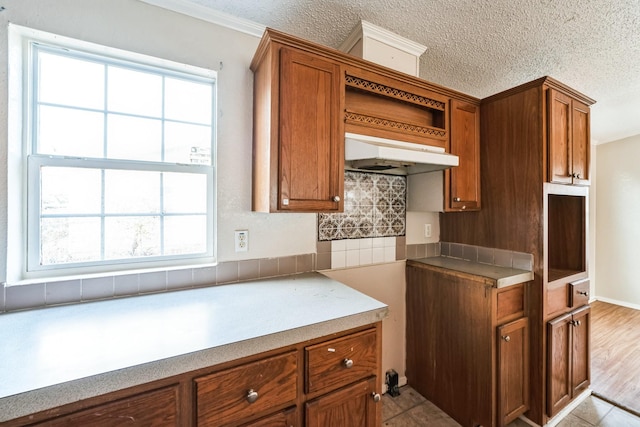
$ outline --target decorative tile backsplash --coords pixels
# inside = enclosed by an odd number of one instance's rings
[[[406,231],[406,177],[365,172],[345,171],[344,213],[318,214],[318,241],[325,241],[351,239],[404,236]]]

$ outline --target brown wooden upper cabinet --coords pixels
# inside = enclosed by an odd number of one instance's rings
[[[268,43],[258,50],[250,68],[254,71],[254,138],[253,171],[253,210],[265,212],[338,212],[343,210],[344,166],[344,124],[340,116],[344,108],[343,79],[339,63],[314,54],[275,43]]]
[[[445,211],[460,211],[479,210],[481,206],[480,193],[480,106],[453,99],[451,100],[450,153],[459,156],[459,166],[445,170]]]
[[[547,91],[548,113],[548,181],[553,183],[583,185],[589,185],[590,175],[589,171],[590,159],[590,111],[589,106],[550,87]]]
[[[449,181],[459,201],[448,207],[452,210],[473,210],[479,208],[479,99],[467,95],[318,44],[267,28],[250,65],[254,75],[253,185],[252,210],[264,212],[342,212],[344,207],[344,140],[346,132],[398,140],[455,150],[461,164]],[[456,115],[450,119],[449,108],[455,105]]]

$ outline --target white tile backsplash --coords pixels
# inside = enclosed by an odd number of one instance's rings
[[[331,252],[331,268],[333,269],[346,267],[346,250],[336,250]],[[332,243],[335,242],[334,240]]]
[[[392,262],[396,262],[396,237],[381,237],[377,238],[348,239],[338,240],[331,241],[331,269],[335,269],[382,263]]]

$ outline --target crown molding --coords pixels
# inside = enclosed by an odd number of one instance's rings
[[[188,0],[139,0],[145,3],[169,10],[198,19],[232,29],[247,34],[257,37],[262,37],[266,26],[246,19],[236,17],[229,14],[206,7]]]
[[[350,51],[359,40],[365,37],[371,38],[408,53],[419,58],[427,50],[426,46],[400,36],[388,30],[370,23],[362,19],[354,28],[345,41],[340,45],[339,50],[346,52]]]

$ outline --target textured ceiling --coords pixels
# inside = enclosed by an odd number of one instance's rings
[[[640,134],[640,0],[183,0],[261,24],[332,47],[338,47],[362,19],[426,46],[428,51],[421,57],[421,78],[482,98],[545,75],[555,78],[597,101],[592,110],[592,138],[597,144]]]

